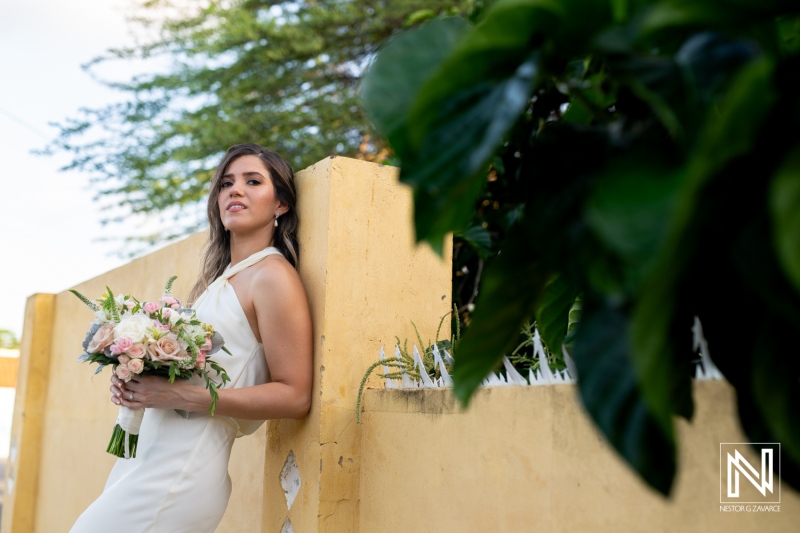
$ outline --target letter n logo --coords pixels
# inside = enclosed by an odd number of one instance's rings
[[[780,503],[780,443],[720,443],[720,503]],[[753,448],[760,449],[760,463],[752,457],[758,457]]]

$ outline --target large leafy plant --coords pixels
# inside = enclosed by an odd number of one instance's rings
[[[524,321],[535,319],[551,348],[568,343],[577,366],[580,391],[587,410],[613,446],[652,487],[668,495],[676,472],[674,416],[693,417],[690,366],[693,357],[691,330],[695,315],[700,317],[713,359],[736,390],[740,421],[751,442],[782,442],[782,477],[797,487],[800,462],[800,360],[794,352],[800,323],[800,3],[787,0],[495,0],[474,23],[461,18],[439,18],[390,40],[383,48],[362,84],[362,98],[376,126],[388,139],[402,164],[401,180],[414,188],[416,236],[440,252],[445,233],[464,233],[491,176],[499,173],[518,199],[499,253],[486,262],[479,294],[454,367],[455,392],[465,405],[481,380],[512,347]],[[567,336],[568,313],[580,294],[582,316],[577,328]]]

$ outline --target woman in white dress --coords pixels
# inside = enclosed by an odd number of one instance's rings
[[[202,271],[190,297],[199,319],[214,326],[222,335],[233,356],[218,352],[215,358],[227,371],[232,381],[219,394],[215,416],[209,416],[210,394],[199,379],[169,384],[163,377],[139,376],[126,383],[112,375],[112,402],[131,408],[146,408],[135,459],[117,459],[101,496],[77,519],[71,533],[114,531],[118,533],[190,533],[214,532],[223,515],[232,489],[227,470],[233,438],[254,432],[265,420],[277,418],[304,418],[310,409],[312,378],[312,344],[311,321],[306,295],[296,269],[298,261],[296,195],[292,168],[277,154],[253,143],[231,147],[213,176],[208,203],[209,235]],[[188,418],[176,413],[178,409],[189,413]]]

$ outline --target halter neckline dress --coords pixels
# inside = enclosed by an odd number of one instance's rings
[[[241,420],[219,415],[212,417],[206,413],[190,413],[186,419],[172,409],[146,408],[141,426],[136,457],[131,459],[117,459],[102,493],[83,513],[72,528],[70,533],[95,533],[105,531],[120,533],[191,533],[214,532],[224,514],[231,491],[231,482],[227,469],[234,438],[253,433],[263,424],[264,420]],[[281,254],[276,247],[268,247],[227,268],[200,296],[194,306],[198,318],[214,327],[223,337],[232,356],[220,351],[210,357],[225,368],[231,380],[225,388],[240,388],[268,382],[270,378],[262,344],[257,341],[229,278],[272,254]],[[190,382],[203,386],[203,381],[195,375]]]

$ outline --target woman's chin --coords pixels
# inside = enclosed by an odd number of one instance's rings
[[[239,237],[247,236],[255,234],[264,234],[267,230],[268,226],[264,224],[260,225],[246,224],[232,224],[226,227],[232,236],[241,236]]]

